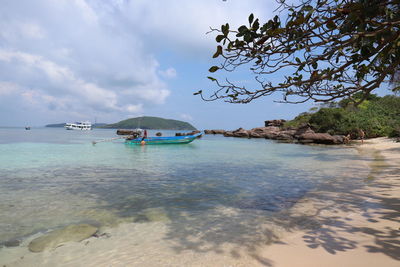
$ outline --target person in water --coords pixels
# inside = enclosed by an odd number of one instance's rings
[[[365,134],[363,130],[361,129],[359,129],[358,133],[361,140],[362,145],[363,144],[365,136]]]

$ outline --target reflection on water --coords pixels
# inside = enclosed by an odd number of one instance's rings
[[[317,188],[320,184],[334,179],[351,168],[351,160],[357,157],[353,150],[342,148],[278,144],[265,140],[232,139],[215,136],[206,136],[187,145],[134,146],[125,144],[121,141],[91,145],[92,140],[113,137],[114,131],[101,130],[86,132],[64,131],[57,129],[34,129],[16,138],[15,133],[19,129],[0,129],[0,237],[0,242],[29,235],[36,232],[73,223],[88,222],[98,225],[114,225],[124,221],[142,223],[157,221],[180,223],[180,230],[197,225],[203,230],[217,221],[227,226],[232,225],[233,210],[238,218],[255,216],[254,223],[273,217],[276,212],[289,208],[308,191]],[[31,135],[24,139],[25,134]]]

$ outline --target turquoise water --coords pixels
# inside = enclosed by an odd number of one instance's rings
[[[97,225],[116,225],[121,222],[146,222],[152,218],[143,216],[143,211],[154,209],[163,211],[158,217],[185,223],[182,216],[204,219],[204,214],[219,207],[234,208],[268,218],[281,211],[289,208],[308,192],[351,172],[353,166],[348,162],[359,157],[352,148],[281,144],[263,139],[240,139],[206,135],[190,144],[181,145],[138,146],[125,144],[122,140],[91,145],[93,140],[115,137],[115,130],[71,131],[54,128],[33,128],[29,131],[15,128],[0,128],[0,243],[14,238],[21,239],[38,232],[74,223],[87,222]],[[166,131],[163,135],[170,135],[175,133]],[[221,215],[221,220],[231,220]],[[149,131],[150,137],[156,131]]]

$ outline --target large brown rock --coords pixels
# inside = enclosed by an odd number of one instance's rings
[[[225,130],[219,129],[215,129],[211,131],[214,133],[212,134],[224,134],[225,132]]]
[[[96,233],[98,229],[97,227],[87,224],[81,224],[77,225],[70,225],[66,227],[61,229],[55,230],[31,241],[28,247],[31,252],[39,252],[43,251],[47,249],[55,248],[67,242],[79,242],[85,239],[90,237]]]
[[[277,120],[269,120],[265,121],[265,125],[266,127],[271,126],[279,127],[283,126],[283,125],[286,121],[287,120],[279,119]]]
[[[259,138],[266,138],[271,139],[272,136],[276,136],[276,134],[281,130],[277,127],[273,126],[268,126],[270,127],[260,127],[254,128],[248,131],[250,137]]]
[[[307,133],[311,133],[309,134],[315,133],[313,129],[312,129],[310,124],[306,123],[307,124],[304,124],[298,127],[296,131],[294,133],[294,137],[299,139],[300,136]]]
[[[308,132],[299,136],[299,138],[298,138],[301,143],[307,143],[310,141],[312,141],[312,143],[323,144],[336,144],[343,143],[343,138],[333,136],[328,133],[312,133]]]
[[[225,132],[225,130],[219,129],[214,129],[212,130],[204,130],[205,134],[224,134]]]
[[[248,131],[249,137],[254,138],[263,138],[262,133],[260,133],[252,131]]]
[[[249,132],[246,130],[242,128],[240,128],[234,131],[233,132],[233,136],[236,137],[248,138],[249,136]]]
[[[234,135],[232,131],[226,131],[224,134],[225,137],[233,137]]]

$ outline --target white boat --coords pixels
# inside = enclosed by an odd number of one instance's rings
[[[64,127],[67,129],[65,130],[92,130],[92,126],[90,122],[86,121],[87,122],[80,122],[70,123],[66,123]]]

